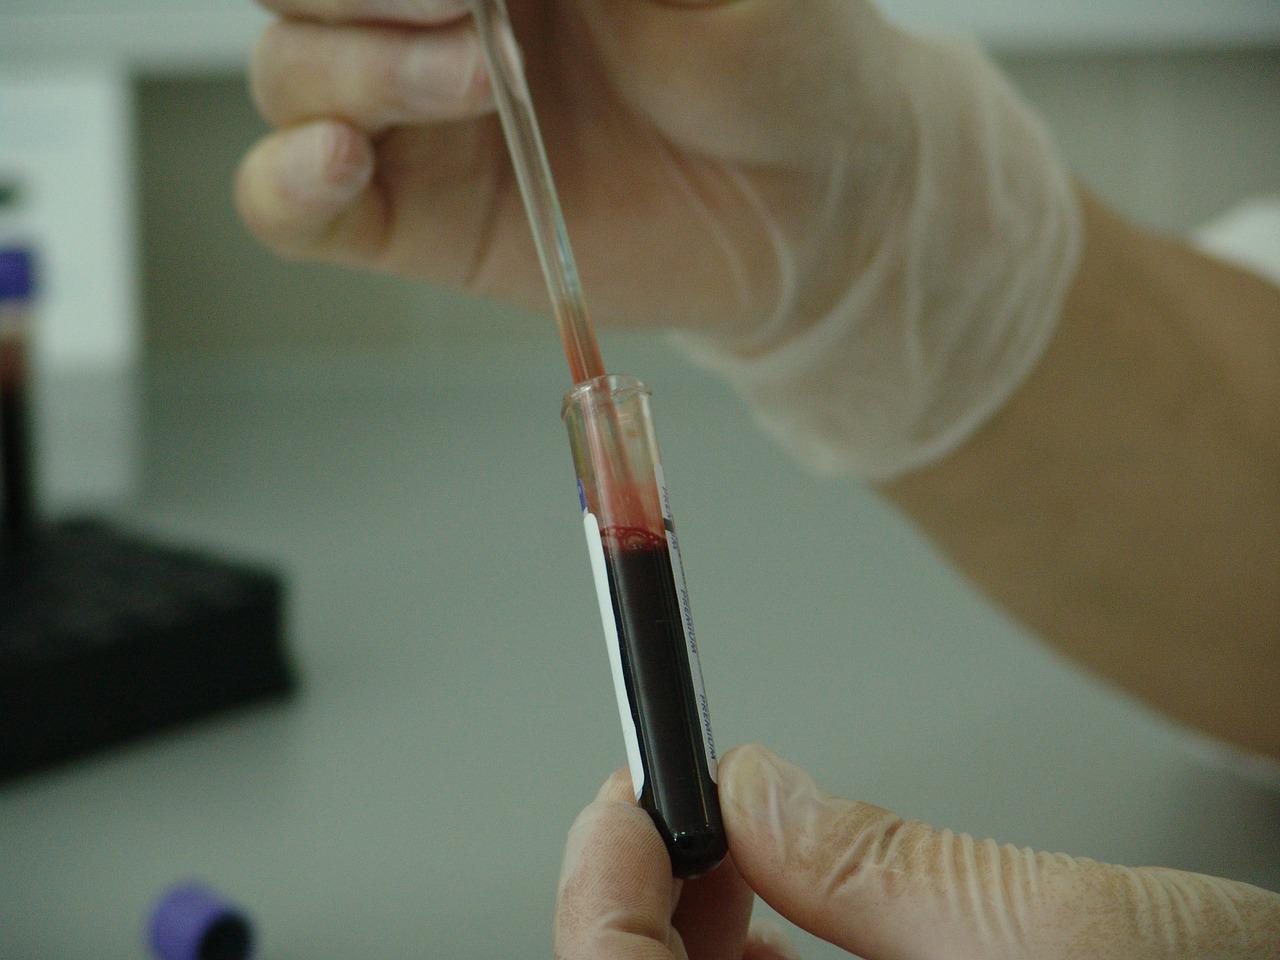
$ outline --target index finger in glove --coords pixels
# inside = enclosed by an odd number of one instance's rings
[[[557,958],[589,957],[593,960],[626,960],[633,957],[687,957],[696,960],[777,960],[795,955],[784,936],[769,936],[767,926],[747,935],[754,896],[729,858],[708,875],[685,882],[671,878],[671,864],[659,835],[648,815],[636,806],[630,776],[624,768],[609,779],[569,832],[556,917]]]
[[[283,127],[319,118],[341,118],[371,133],[394,125],[452,120],[480,115],[491,110],[491,91],[476,33],[466,21],[429,30],[359,25],[334,26],[288,20],[269,25],[254,50],[250,70],[251,91],[262,115],[272,126]]]
[[[570,829],[566,843],[554,924],[555,956],[560,960],[651,960],[664,955],[672,929],[670,921],[681,886],[672,880],[670,862],[660,837],[648,815],[633,803],[623,799],[624,778],[616,775],[606,782],[598,798],[581,812]]]
[[[290,17],[328,22],[394,22],[426,26],[431,26],[456,20],[466,15],[470,6],[467,0],[258,0],[265,8]]]

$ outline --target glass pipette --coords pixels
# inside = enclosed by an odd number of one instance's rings
[[[472,0],[472,10],[491,80],[491,85],[511,158],[574,382],[581,383],[604,375],[605,371],[587,310],[577,269],[523,69],[522,60],[503,0]]]
[[[589,316],[514,35],[503,0],[472,0],[472,8],[504,133],[575,385],[565,398],[562,413],[569,435],[589,552],[636,799],[653,820],[664,841],[676,876],[693,877],[710,871],[728,851],[715,785],[717,761],[682,565],[649,407],[650,392],[638,379],[606,375]]]

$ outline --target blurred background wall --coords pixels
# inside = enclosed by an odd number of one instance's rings
[[[225,71],[196,77],[148,76],[136,82],[138,188],[146,343],[156,350],[233,350],[263,347],[428,347],[449,340],[495,334],[545,336],[546,328],[503,310],[411,284],[324,266],[287,263],[264,254],[238,224],[228,198],[239,155],[266,129],[256,117],[240,74]],[[998,55],[1020,90],[1041,111],[1078,176],[1114,207],[1154,228],[1185,232],[1251,195],[1280,188],[1280,47],[1160,52],[1017,52]]]

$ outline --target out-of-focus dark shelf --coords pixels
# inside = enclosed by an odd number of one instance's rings
[[[287,695],[295,686],[282,633],[282,583],[273,573],[130,535],[100,522],[81,519],[41,528],[0,550],[0,780],[28,773],[246,702]]]

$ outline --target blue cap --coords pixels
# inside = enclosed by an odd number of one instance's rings
[[[30,250],[22,248],[0,248],[0,301],[17,299],[22,300],[29,299],[34,291],[34,258]]]
[[[250,960],[253,950],[252,930],[246,917],[236,906],[201,884],[186,882],[170,888],[157,902],[152,911],[148,925],[147,938],[152,951],[159,960]]]

